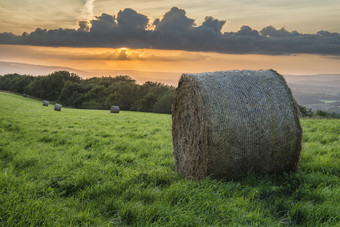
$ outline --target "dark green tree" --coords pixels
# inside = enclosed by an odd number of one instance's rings
[[[173,87],[160,83],[147,81],[142,85],[137,85],[135,80],[128,76],[124,75],[113,77],[97,77],[83,80],[77,75],[64,71],[58,71],[45,76],[31,76],[15,74],[8,74],[0,77],[0,89],[21,93],[25,93],[37,98],[44,99],[53,102],[59,102],[66,106],[91,109],[108,109],[113,105],[118,105],[123,110],[132,110],[153,112],[166,113],[170,114],[174,91]]]
[[[171,107],[173,102],[174,96],[174,91],[170,90],[169,91],[165,93],[160,97],[157,100],[153,107],[152,111],[158,113],[166,113],[170,114],[171,112]]]

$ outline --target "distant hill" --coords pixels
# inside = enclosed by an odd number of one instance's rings
[[[168,84],[170,85],[177,86],[178,80],[181,74],[176,72],[161,72],[147,71],[125,70],[86,70],[80,70],[72,68],[56,66],[48,66],[29,64],[13,62],[8,62],[0,61],[0,75],[12,73],[16,73],[24,75],[35,75],[33,76],[42,75],[47,75],[56,71],[68,71],[74,73],[83,78],[87,78],[95,76],[106,76],[129,75],[139,83],[141,84],[147,81],[155,81]]]
[[[24,75],[35,75],[33,76],[42,75],[46,75],[51,73],[55,71],[68,71],[79,75],[86,74],[87,74],[87,72],[71,68],[58,66],[48,66],[29,64],[13,62],[8,62],[0,61],[0,75],[8,74],[12,73],[16,73]]]

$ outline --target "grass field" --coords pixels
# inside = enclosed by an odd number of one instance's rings
[[[171,135],[171,115],[121,111],[119,114],[110,114],[109,111],[69,109],[64,107],[61,112],[53,111],[53,104],[43,108],[42,102],[8,93],[0,92],[0,226],[113,226],[117,225],[160,226],[292,226],[340,226],[340,120],[314,119],[303,119],[304,141],[302,154],[298,172],[257,176],[251,175],[239,180],[226,182],[209,179],[198,181],[187,180],[177,175],[174,169]]]

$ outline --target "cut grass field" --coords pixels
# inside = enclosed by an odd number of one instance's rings
[[[304,140],[299,172],[256,176],[251,174],[239,180],[225,182],[208,178],[201,181],[189,180],[176,175],[172,153],[171,128],[171,115],[122,111],[118,114],[111,114],[107,111],[62,108],[61,112],[53,111],[53,104],[45,108],[40,101],[0,91],[0,226],[113,226],[117,225],[150,226],[245,226],[249,225],[270,226],[340,226],[340,120],[314,119],[303,119]]]

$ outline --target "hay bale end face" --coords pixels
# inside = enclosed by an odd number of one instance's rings
[[[43,102],[43,106],[48,106],[49,104],[49,102],[45,100]]]
[[[60,104],[55,104],[54,110],[57,111],[61,111],[62,105]]]
[[[111,106],[110,111],[110,113],[119,113],[120,109],[119,110],[119,106]]]
[[[298,165],[301,148],[302,130],[300,124],[298,107],[284,78],[273,70],[244,70],[242,71],[230,71],[196,74],[183,74],[180,79],[172,108],[172,122],[173,152],[177,172],[181,175],[196,179],[202,179],[208,176],[226,179],[236,179],[245,175],[249,172],[260,173],[269,173],[296,170]]]

